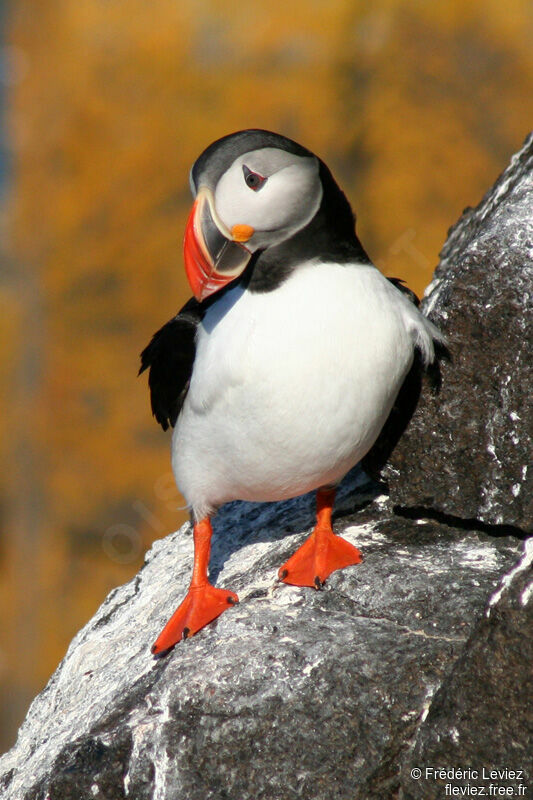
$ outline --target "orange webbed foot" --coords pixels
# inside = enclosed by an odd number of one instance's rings
[[[193,635],[219,616],[226,610],[239,601],[238,596],[232,591],[216,588],[207,582],[204,586],[191,587],[183,601],[167,623],[152,647],[152,654],[159,654],[168,650],[181,640]]]
[[[333,532],[331,525],[331,514],[335,493],[335,489],[322,489],[317,491],[317,523],[313,531],[307,539],[279,570],[278,575],[283,582],[293,585],[310,587],[320,589],[329,575],[335,570],[360,563],[363,558],[361,552],[353,545]]]
[[[195,523],[193,530],[194,546],[194,561],[192,578],[188,592],[184,599],[165,626],[151,649],[154,655],[159,655],[166,652],[181,640],[193,635],[219,616],[230,607],[238,602],[238,597],[233,591],[216,588],[208,582],[208,569],[212,530],[209,518],[205,518]]]
[[[360,563],[362,559],[362,554],[356,547],[341,537],[334,534],[332,530],[324,530],[319,532],[316,528],[303,544],[288,560],[280,569],[278,574],[280,579],[284,582],[292,585],[313,587],[319,589],[331,573],[335,570]]]

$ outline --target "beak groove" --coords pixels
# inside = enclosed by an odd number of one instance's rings
[[[201,187],[198,193],[186,224],[184,240],[184,257],[186,274],[192,290],[197,300],[201,301],[213,294],[242,274],[250,259],[252,254],[242,243],[243,235],[247,234],[247,241],[254,232],[249,226],[237,226],[240,236],[234,236],[226,227],[216,213],[212,192],[207,187]],[[244,228],[250,229],[244,232]]]

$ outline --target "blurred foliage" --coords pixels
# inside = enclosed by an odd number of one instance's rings
[[[146,380],[136,378],[138,354],[156,328],[172,316],[188,296],[181,263],[181,237],[189,204],[188,171],[195,158],[210,141],[240,127],[266,127],[293,137],[320,154],[331,167],[358,212],[359,235],[375,261],[386,274],[404,277],[419,293],[429,281],[448,228],[466,205],[477,203],[531,127],[533,84],[533,12],[530,2],[383,0],[351,0],[233,3],[222,0],[19,0],[8,4],[3,56],[10,172],[2,210],[1,334],[0,380],[3,399],[0,567],[1,635],[0,746],[8,746],[32,696],[41,688],[74,634],[113,586],[132,576],[152,540],[176,528],[185,516],[170,473],[169,439],[150,418]]]

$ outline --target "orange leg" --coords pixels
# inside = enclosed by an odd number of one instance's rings
[[[194,634],[225,611],[230,606],[238,603],[238,597],[234,592],[213,587],[208,580],[208,568],[212,531],[210,520],[207,517],[194,525],[194,561],[192,578],[187,595],[165,626],[152,647],[152,653],[157,654],[164,652],[174,646],[178,641]]]
[[[334,534],[331,525],[331,518],[332,508],[335,496],[335,489],[318,489],[317,494],[317,520],[314,530],[305,542],[288,560],[280,569],[278,573],[280,580],[292,585],[313,587],[319,589],[333,571],[348,566],[360,563],[363,556],[357,548],[339,536]]]

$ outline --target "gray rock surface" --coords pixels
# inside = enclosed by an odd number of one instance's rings
[[[303,528],[312,524],[312,497],[273,506],[234,504],[225,508],[217,519],[218,533],[212,558],[218,584],[237,590],[242,602],[195,637],[179,644],[168,657],[154,661],[148,648],[186,589],[192,564],[192,543],[188,527],[156,543],[136,579],[113,592],[87,626],[78,634],[46,689],[34,700],[15,747],[0,762],[2,800],[95,800],[126,798],[164,800],[331,798],[384,798],[398,785],[400,758],[436,692],[446,678],[484,612],[487,599],[518,558],[520,545],[513,537],[496,538],[471,530],[460,530],[428,520],[413,521],[394,515],[387,498],[353,486],[353,474],[342,493],[335,528],[365,552],[364,563],[332,575],[324,592],[278,584],[275,570],[304,538]]]
[[[448,337],[452,362],[442,362],[442,385],[439,394],[426,391],[385,472],[393,501],[401,505],[429,508],[464,519],[477,519],[487,523],[512,525],[531,530],[533,523],[533,490],[531,400],[533,370],[533,134],[476,209],[468,209],[451,230],[433,280],[422,303],[422,309]]]
[[[402,797],[406,800],[437,800],[442,798],[447,782],[458,787],[481,786],[488,797],[490,783],[513,790],[512,796],[528,797],[533,786],[533,639],[531,634],[533,630],[533,537],[526,542],[522,559],[506,578],[500,590],[491,597],[483,617],[477,625],[457,662],[434,697],[426,718],[416,733],[414,746],[402,766]],[[430,765],[472,766],[479,776],[436,780],[423,778],[415,781],[411,777],[412,770]],[[496,770],[497,775],[490,778],[484,777]]]

